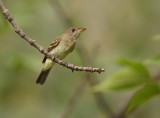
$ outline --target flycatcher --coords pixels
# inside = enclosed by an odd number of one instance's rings
[[[85,30],[87,29],[83,28],[76,28],[72,27],[70,28],[69,28],[66,32],[55,39],[50,45],[47,50],[49,53],[53,55],[59,59],[64,59],[68,54],[74,50],[76,42],[77,37],[81,34],[80,33],[84,31]],[[41,72],[36,81],[37,84],[42,84],[40,85],[44,84],[45,81],[51,69],[55,63],[55,62],[45,56],[42,62],[44,65]]]

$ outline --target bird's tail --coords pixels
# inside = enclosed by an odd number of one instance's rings
[[[42,68],[42,70],[38,77],[36,81],[37,84],[39,84],[43,85],[44,84],[47,77],[51,69],[50,67],[48,70],[43,70]]]

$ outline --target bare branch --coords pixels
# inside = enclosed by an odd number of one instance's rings
[[[30,45],[34,47],[40,52],[52,60],[61,65],[72,70],[72,71],[76,70],[74,71],[81,71],[92,72],[96,72],[100,73],[105,71],[105,69],[101,68],[85,67],[80,66],[76,66],[72,64],[65,62],[61,60],[60,60],[54,56],[50,54],[41,46],[36,43],[35,40],[33,40],[25,34],[22,30],[16,23],[13,18],[10,14],[8,10],[5,6],[1,0],[0,1],[0,7],[2,10],[4,17],[10,22],[14,29],[16,33],[29,43]]]

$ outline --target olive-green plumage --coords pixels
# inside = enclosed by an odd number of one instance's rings
[[[48,51],[51,54],[55,56],[59,59],[63,59],[71,52],[72,52],[75,46],[77,37],[79,36],[81,32],[85,30],[85,28],[76,28],[72,27],[68,29],[65,33],[61,35],[52,42],[48,48],[47,52]],[[55,63],[56,62],[54,62],[50,59],[46,57],[45,56],[42,62],[43,64],[44,62],[44,65],[41,72],[36,81],[37,84],[42,84],[40,85],[44,84],[45,81],[51,69]]]

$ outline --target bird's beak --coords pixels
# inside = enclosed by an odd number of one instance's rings
[[[78,28],[77,31],[77,32],[81,33],[79,32],[82,32],[86,30],[86,28]]]

